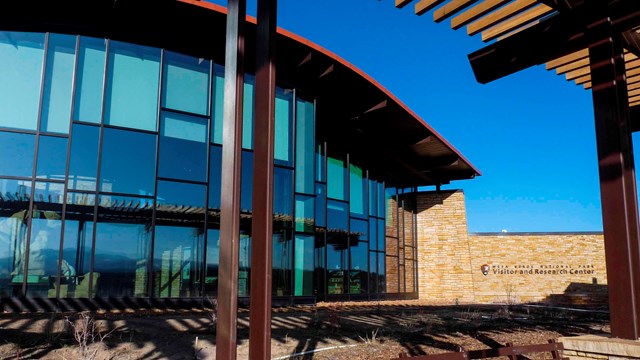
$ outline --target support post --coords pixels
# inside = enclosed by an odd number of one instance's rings
[[[226,37],[224,93],[222,166],[221,193],[220,236],[220,250],[218,292],[218,318],[216,332],[216,358],[220,360],[235,360],[237,355],[237,318],[238,272],[240,229],[240,195],[242,120],[244,77],[244,32],[246,17],[246,0],[228,0],[228,7]]]
[[[271,321],[272,287],[272,245],[273,223],[273,183],[275,107],[275,73],[277,0],[258,0],[256,66],[255,105],[255,124],[253,178],[253,190],[252,205],[253,209],[252,226],[250,325],[249,359],[271,359]]]
[[[628,339],[638,339],[640,335],[640,263],[638,205],[632,144],[629,123],[629,109],[621,33],[611,32],[612,36],[591,45],[589,49],[598,156],[606,261],[611,322],[611,331],[613,336]],[[593,27],[612,27],[608,18]]]

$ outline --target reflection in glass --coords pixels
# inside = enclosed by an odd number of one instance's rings
[[[219,253],[220,245],[220,233],[219,229],[209,229],[207,235],[206,260],[205,276],[204,280],[205,290],[205,295],[212,295],[217,294],[218,282]]]
[[[377,191],[377,195],[378,205],[377,207],[378,217],[384,218],[386,215],[386,201],[384,183],[382,182],[378,182]]]
[[[214,92],[212,101],[213,105],[211,141],[217,144],[222,144],[223,111],[224,105],[224,68],[221,66],[216,64],[214,67],[213,90]]]
[[[26,245],[26,241],[28,222],[28,218],[27,214],[29,206],[29,201],[31,193],[31,181],[26,182],[18,180],[12,180],[0,179],[0,298],[20,295],[22,284],[24,277],[24,260]]]
[[[290,232],[284,228],[273,232],[272,249],[272,294],[275,296],[282,296],[291,295],[291,276],[292,244]]]
[[[102,113],[103,88],[104,78],[106,40],[86,37],[80,37],[80,46],[78,58],[78,65],[74,109],[74,120],[86,122],[97,123],[101,123]]]
[[[385,256],[384,252],[379,252],[378,255],[378,292],[382,293],[386,292],[386,282],[385,261]]]
[[[296,194],[295,216],[295,230],[299,232],[313,233],[315,227],[314,224],[315,198],[311,196],[297,195]]]
[[[209,209],[220,209],[221,203],[221,175],[222,147],[213,145],[210,147],[209,184],[209,204],[208,202]]]
[[[91,284],[94,294],[99,297],[143,297],[147,295],[149,250],[151,237],[151,219],[153,203],[152,199],[102,195],[99,200],[98,219],[96,230],[94,268]]]
[[[204,239],[203,228],[155,225],[154,273],[154,296],[163,298],[170,297],[194,297],[200,295],[200,269],[202,250]]]
[[[75,57],[76,36],[56,34],[49,34],[47,55],[41,121],[41,131],[45,132],[68,133],[71,114],[71,105],[73,74],[74,69]]]
[[[385,220],[383,219],[378,219],[377,222],[377,250],[380,251],[385,251],[386,247],[385,242],[386,235],[385,237]]]
[[[98,156],[99,134],[100,128],[93,126],[74,124],[72,130],[71,148],[68,185],[69,189],[95,191],[96,185]]]
[[[325,271],[326,267],[325,260],[325,231],[317,231],[315,235],[315,246],[314,250],[315,268],[315,274],[314,293],[322,295],[325,294]]]
[[[0,132],[0,165],[0,175],[27,177],[31,177],[33,169],[33,161],[35,150],[35,135],[4,132]]]
[[[295,256],[294,260],[295,266],[295,287],[294,296],[308,296],[313,295],[314,283],[313,284],[314,268],[314,260],[315,236],[311,235],[303,235],[299,234],[295,236]]]
[[[192,57],[168,51],[165,51],[164,55],[163,76],[164,87],[162,93],[163,105],[168,108],[204,115],[208,115],[209,79],[210,61]]]
[[[346,233],[348,228],[348,207],[346,203],[332,200],[327,200],[327,215],[328,219],[327,223],[328,231]]]
[[[296,105],[296,163],[295,167],[296,177],[296,192],[308,194],[314,194],[314,189],[315,156],[314,151],[314,126],[315,124],[313,103],[300,100],[297,100]]]
[[[159,177],[164,177],[178,179],[196,181],[202,182],[206,181],[207,145],[207,126],[208,120],[202,118],[164,111],[161,118],[159,173]]]
[[[316,147],[316,181],[325,182],[326,180],[326,167],[325,160],[326,158],[324,149],[325,149],[324,144],[318,144]]]
[[[0,83],[0,127],[14,128],[35,131],[37,127],[41,85],[41,80],[44,51],[44,43],[45,35],[41,33],[11,32],[1,31],[0,36]]]
[[[111,41],[109,51],[109,68],[107,72],[107,84],[105,98],[105,108],[104,123],[108,124],[144,130],[157,131],[158,90],[160,71],[160,50],[154,48],[114,41]]]
[[[154,194],[156,135],[109,128],[105,128],[103,135],[101,174],[101,191],[142,195]]]
[[[273,199],[273,215],[275,227],[285,227],[289,228],[292,227],[293,213],[293,170],[277,167],[276,167],[274,169],[274,194],[278,194]]]
[[[327,208],[326,204],[327,200],[326,195],[326,184],[316,183],[316,192],[315,215],[315,221],[316,225],[322,227],[326,226],[326,212],[325,214]]]
[[[241,170],[241,212],[252,212],[252,200],[253,178],[253,152],[249,151],[242,151]],[[275,171],[274,169],[274,183],[275,181]],[[274,202],[274,208],[275,206],[275,201]]]
[[[348,212],[346,203],[329,200],[327,203],[327,236],[326,240],[327,244],[327,294],[342,294],[346,293],[345,283],[348,266]]]
[[[62,258],[66,261],[69,266],[61,269],[60,278],[60,298],[85,298],[89,297],[89,289],[91,262],[91,256],[93,241],[93,219],[95,200],[95,195],[83,193],[68,193],[67,198],[67,209],[65,223]]]
[[[369,218],[369,232],[370,246],[370,250],[377,250],[377,220],[374,218]]]
[[[376,181],[372,180],[368,181],[369,204],[369,210],[368,212],[370,216],[377,216],[377,197],[376,199],[377,191],[377,185]]]
[[[239,262],[238,285],[238,296],[250,296],[249,280],[250,282],[250,269],[251,247],[251,239],[249,234],[243,232],[241,228],[239,251]]]
[[[360,215],[365,215],[367,195],[366,197],[366,178],[364,175],[363,169],[350,163],[349,167],[350,173],[350,195],[349,199],[350,203],[350,211],[355,214]]]
[[[255,77],[245,73],[244,95],[243,104],[243,118],[242,141],[242,149],[253,149],[254,116],[253,109],[254,111],[254,89]]]
[[[58,272],[58,262],[61,234],[62,205],[64,196],[64,184],[54,183],[36,182],[34,192],[34,202],[32,214],[27,275],[27,296],[36,297],[56,297],[55,283]],[[72,271],[75,277],[75,270],[71,270],[71,265],[63,258],[60,266],[67,272]]]
[[[274,162],[281,165],[293,166],[292,146],[293,140],[293,92],[276,88],[275,108],[274,141]]]
[[[367,221],[352,219],[350,223],[350,236],[349,240],[350,258],[349,287],[349,294],[360,294],[367,293],[368,267],[368,253],[369,249],[368,238],[368,225]]]
[[[369,255],[369,293],[376,293],[378,290],[378,286],[377,282],[378,278],[377,271],[377,254],[379,253],[374,252],[370,252]]]
[[[45,179],[63,180],[65,179],[67,146],[68,142],[67,138],[44,136],[40,136],[39,145],[37,167],[37,177]]]
[[[346,199],[346,170],[345,163],[343,160],[331,157],[327,157],[327,175],[328,197],[333,199],[344,200]]]

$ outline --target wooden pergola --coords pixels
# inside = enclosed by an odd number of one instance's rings
[[[466,26],[468,35],[480,34],[483,41],[492,43],[468,56],[476,78],[481,83],[487,83],[535,65],[546,64],[546,68],[592,91],[593,96],[598,154],[612,334],[615,338],[640,339],[640,241],[638,219],[638,201],[631,133],[640,130],[640,0],[395,0],[396,7],[401,8],[414,2],[415,14],[422,15],[431,12],[436,23],[450,19],[451,28],[456,30]]]

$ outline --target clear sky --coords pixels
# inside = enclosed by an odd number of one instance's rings
[[[433,23],[431,11],[421,17],[414,15],[412,5],[396,10],[393,0],[279,0],[278,25],[302,36],[334,52],[370,75],[392,92],[462,152],[484,175],[471,180],[453,182],[442,189],[465,189],[469,232],[502,231],[601,231],[602,227],[594,125],[591,93],[540,66],[534,67],[486,85],[476,83],[466,55],[485,46],[478,35],[469,38],[465,29],[451,30],[448,20],[439,24]],[[248,0],[248,13],[255,16],[255,0]],[[226,0],[211,0],[215,3],[226,5]]]

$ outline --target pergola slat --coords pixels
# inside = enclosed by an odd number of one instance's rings
[[[636,101],[635,102],[631,102],[630,101],[629,106],[632,107],[640,105],[640,101]]]
[[[439,23],[462,10],[472,5],[479,0],[454,0],[445,4],[439,8],[434,11],[433,17],[435,22]]]
[[[575,81],[577,85],[581,85],[587,82],[591,81],[591,75],[589,74],[575,79]]]
[[[628,70],[626,71],[626,75],[628,78],[631,77],[638,75],[640,75],[640,68],[633,68],[635,69]]]
[[[415,13],[418,15],[422,15],[437,6],[441,4],[447,0],[420,0],[415,6]]]
[[[565,65],[575,61],[587,58],[588,61],[589,52],[587,48],[573,53],[553,60],[546,63],[546,69],[551,70],[563,65]]]
[[[640,89],[635,89],[637,90],[628,91],[629,98],[631,98],[636,96],[640,96]]]
[[[570,81],[584,76],[590,74],[590,67],[587,66],[570,72],[566,73],[566,80]]]
[[[640,59],[635,59],[625,63],[626,69],[628,71],[640,67]]]
[[[637,89],[640,89],[640,83],[637,83],[633,84],[628,84],[628,87],[627,88],[629,91]]]
[[[578,69],[587,66],[589,66],[589,60],[588,58],[584,58],[573,62],[566,65],[561,66],[555,69],[557,75],[561,75],[570,71]]]
[[[551,7],[541,4],[535,7],[509,19],[483,32],[482,33],[482,40],[486,42],[494,39],[513,30],[545,16],[554,11]]]
[[[537,0],[515,0],[515,1],[499,9],[468,25],[467,30],[468,35],[474,35],[517,14],[526,10],[538,4]]]
[[[395,2],[395,6],[398,8],[402,8],[412,2],[414,0],[396,0]]]
[[[451,28],[455,30],[460,28],[465,25],[485,15],[498,8],[511,1],[512,0],[486,0],[481,3],[477,5],[455,17],[451,21]]]
[[[640,83],[640,76],[634,76],[632,77],[627,77],[627,84],[629,85],[636,84]]]

